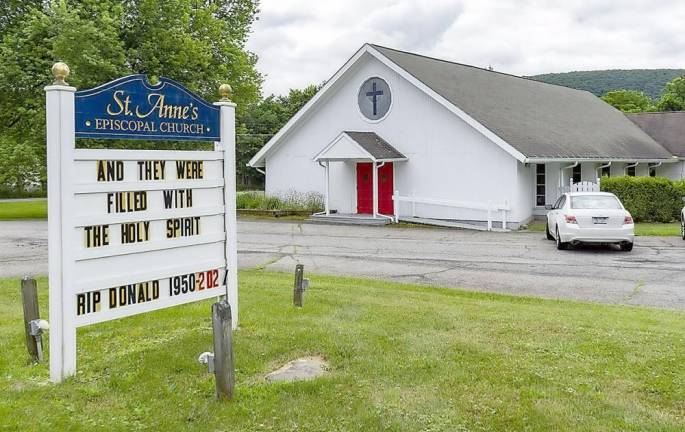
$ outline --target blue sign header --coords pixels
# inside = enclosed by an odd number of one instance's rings
[[[122,139],[220,141],[219,109],[195,95],[182,85],[170,79],[162,77],[158,84],[153,85],[148,82],[145,75],[131,75],[110,82],[95,88],[76,92],[75,99],[75,130],[77,138]]]

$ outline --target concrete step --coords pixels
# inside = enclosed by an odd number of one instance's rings
[[[313,215],[307,219],[309,222],[323,224],[350,225],[384,226],[392,222],[388,219],[383,217],[376,218],[351,215],[342,215],[332,214],[330,215]]]

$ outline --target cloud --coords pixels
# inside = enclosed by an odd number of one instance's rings
[[[279,94],[330,78],[341,65],[366,41],[395,48],[483,67],[491,65],[497,70],[520,75],[594,69],[685,67],[685,32],[681,31],[685,18],[685,2],[678,0],[624,0],[617,2],[602,0],[429,0],[347,0],[343,1],[299,0],[261,0],[261,17],[256,23],[247,47],[259,56],[258,68],[266,75],[264,92]]]
[[[269,28],[285,28],[287,32],[287,27],[294,26],[316,19],[316,15],[300,11],[285,11],[287,10],[273,11],[268,10],[262,12],[258,18],[258,19],[267,21]]]
[[[417,3],[405,2],[391,8],[377,10],[372,13],[364,20],[363,27],[369,28],[382,33],[389,38],[396,44],[400,44],[409,50],[431,49],[439,42],[443,35],[455,22],[463,8],[460,2],[445,2],[426,1]]]

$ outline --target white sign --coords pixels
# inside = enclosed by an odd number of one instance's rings
[[[232,308],[233,326],[237,327],[237,269],[235,191],[235,105],[227,100],[213,104],[219,109],[220,139],[213,151],[110,150],[75,149],[75,89],[64,84],[46,87],[47,101],[48,193],[50,317],[50,378],[59,383],[76,372],[76,328],[83,326],[214,297],[226,295]]]

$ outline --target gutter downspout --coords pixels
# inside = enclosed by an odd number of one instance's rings
[[[263,175],[266,175],[265,171],[262,169],[258,167],[254,167],[255,170]]]
[[[608,168],[612,165],[612,161],[609,161],[608,163],[604,165],[600,165],[600,166],[596,168],[596,179],[597,185],[599,190],[601,190],[601,172],[604,168]]]
[[[655,168],[655,169],[659,167],[664,163],[662,162],[661,161],[654,164],[648,164],[648,174],[651,175],[651,171],[650,173],[651,168]],[[656,175],[656,169],[655,171],[655,177]]]
[[[561,191],[563,187],[563,174],[564,170],[571,169],[579,165],[579,162],[577,161],[572,164],[565,167],[560,168],[560,172],[559,185]]]
[[[603,169],[606,168],[610,168],[612,164],[612,163],[610,160],[608,163],[604,165],[600,165],[600,166],[596,168],[596,172],[597,178],[600,178],[600,174]]]
[[[633,164],[628,164],[624,165],[624,175],[627,175],[627,170],[628,168],[632,168],[636,167],[639,163],[640,162],[636,162]]]
[[[385,215],[378,212],[377,211],[377,216],[379,216],[387,218],[391,220],[392,221],[394,221],[394,216]],[[388,161],[384,161],[381,163],[375,168],[379,169],[382,168],[386,163]],[[378,197],[375,198],[378,199]],[[374,164],[375,166],[375,163]]]

